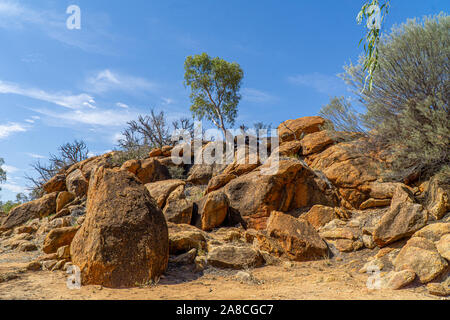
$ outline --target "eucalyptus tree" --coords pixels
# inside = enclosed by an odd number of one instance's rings
[[[235,62],[231,63],[224,60],[218,57],[212,58],[206,53],[187,57],[185,64],[185,87],[189,86],[191,90],[190,96],[192,104],[190,109],[194,117],[200,120],[206,119],[210,121],[220,130],[222,130],[225,138],[227,134],[227,125],[234,125],[238,110],[238,106],[241,96],[239,93],[244,74],[239,64]]]

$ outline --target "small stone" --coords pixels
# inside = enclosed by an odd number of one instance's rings
[[[450,234],[446,234],[448,235],[444,235],[439,241],[435,243],[436,245],[437,251],[438,249],[439,254],[447,260],[450,261]]]
[[[395,249],[390,247],[387,247],[380,249],[378,253],[375,256],[375,258],[381,258],[388,254],[394,250]]]
[[[253,278],[253,277],[250,273],[242,271],[240,271],[236,274],[235,278],[240,281],[247,282],[252,280]]]
[[[395,259],[394,264],[396,271],[407,270],[413,270],[416,274],[422,283],[426,283],[430,282],[436,278],[446,270],[449,264],[439,254],[433,242],[421,237],[412,237],[401,250]]]
[[[387,276],[388,280],[386,286],[388,288],[393,290],[397,290],[402,288],[411,283],[415,279],[416,275],[413,271],[409,270],[402,270],[404,271],[396,272],[392,272]]]
[[[33,261],[29,263],[26,267],[27,270],[32,271],[37,271],[41,270],[42,266],[40,262],[36,261]]]
[[[193,248],[195,249],[192,249],[188,252],[174,257],[170,257],[169,262],[177,264],[189,264],[193,263],[197,254],[197,249]]]
[[[427,289],[430,294],[443,297],[446,297],[450,295],[450,291],[448,287],[447,289],[443,284],[439,283],[431,283],[427,284]]]
[[[370,235],[363,235],[362,238],[363,243],[366,248],[371,249],[375,248],[376,246],[375,242],[374,241],[372,236]]]
[[[57,257],[60,259],[69,259],[70,257],[70,246],[67,245],[59,248],[58,247],[57,253]]]
[[[47,270],[48,271],[52,270],[54,266],[58,263],[58,260],[47,260],[42,262],[42,266],[43,270]]]
[[[17,249],[22,252],[27,252],[36,251],[38,249],[36,245],[34,243],[30,242],[22,242],[18,247]]]
[[[207,260],[205,256],[197,256],[194,261],[195,265],[195,269],[197,272],[201,272],[202,271],[206,268],[207,262]]]
[[[384,267],[383,261],[376,259],[366,263],[359,271],[359,272],[363,274],[369,272],[373,272],[371,271],[376,270],[381,271]]]
[[[16,229],[16,233],[19,234],[28,233],[26,234],[31,234],[35,232],[36,230],[36,229],[30,226],[21,226]]]
[[[51,271],[61,270],[67,261],[68,260],[62,260],[58,261],[52,268]]]

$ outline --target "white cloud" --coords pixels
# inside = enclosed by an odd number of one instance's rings
[[[111,140],[113,144],[117,144],[119,140],[123,139],[125,138],[123,134],[119,132],[117,133],[116,133],[113,135]]]
[[[163,98],[165,97],[161,98],[163,102],[163,105],[169,105],[174,103],[175,101],[173,99],[169,98]]]
[[[344,83],[339,77],[322,74],[316,72],[311,74],[302,74],[294,76],[289,77],[288,81],[296,85],[308,87],[312,88],[321,93],[332,95],[342,94],[346,91]]]
[[[137,116],[134,112],[129,112],[125,110],[116,111],[118,110],[98,109],[93,110],[91,109],[77,110],[73,110],[65,112],[56,112],[46,109],[35,109],[34,111],[49,117],[59,120],[59,121],[63,119],[64,123],[60,122],[61,125],[65,125],[66,123],[75,124],[80,124],[104,126],[123,126],[127,122],[131,120]]]
[[[115,104],[117,105],[116,106],[121,108],[128,109],[129,109],[129,106],[126,104],[119,102]]]
[[[9,124],[0,125],[0,139],[3,139],[8,137],[12,134],[18,132],[25,132],[28,130],[27,129],[24,125],[16,123],[7,123]]]
[[[1,167],[5,172],[6,170],[7,174],[12,174],[17,172],[21,170],[13,166],[7,165],[2,165]]]
[[[1,185],[1,188],[9,191],[15,193],[24,193],[26,192],[26,188],[22,186],[15,184],[10,183],[6,183]]]
[[[25,153],[30,157],[36,159],[44,159],[47,157],[38,154],[30,153]]]
[[[242,95],[244,100],[251,102],[261,103],[265,103],[274,100],[275,98],[271,95],[265,92],[256,89],[248,88],[244,88],[242,91]]]
[[[14,94],[23,96],[42,101],[49,102],[71,109],[75,109],[85,107],[95,108],[95,102],[92,96],[84,93],[77,95],[73,95],[69,93],[50,93],[43,90],[38,89],[34,88],[24,88],[19,85],[12,83],[5,82],[0,80],[0,94]]]
[[[86,80],[86,90],[90,92],[99,93],[103,93],[111,91],[122,91],[129,92],[148,91],[152,91],[156,89],[157,85],[143,78],[126,75],[121,74],[113,72],[108,69],[99,72]]]
[[[0,13],[1,15],[10,16],[16,16],[22,13],[23,9],[23,8],[18,5],[18,3],[9,1],[1,1],[0,4]]]

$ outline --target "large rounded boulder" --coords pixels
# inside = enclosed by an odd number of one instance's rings
[[[100,167],[94,171],[89,188],[86,219],[81,228],[75,236],[71,245],[71,254],[73,263],[81,269],[83,285],[92,284],[115,288],[129,287],[146,283],[159,277],[165,272],[168,264],[169,251],[168,228],[162,212],[157,206],[144,185],[131,173],[125,170]]]

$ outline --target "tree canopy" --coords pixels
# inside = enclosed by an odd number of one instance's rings
[[[218,57],[212,58],[206,53],[201,54],[187,57],[185,64],[185,86],[189,86],[191,90],[190,96],[192,104],[190,108],[195,118],[199,120],[207,119],[211,122],[226,135],[227,125],[233,126],[237,115],[237,107],[241,97],[239,93],[244,73],[237,62],[230,63]]]

